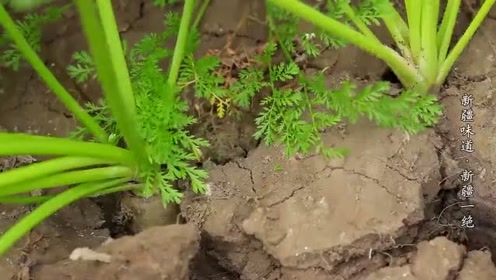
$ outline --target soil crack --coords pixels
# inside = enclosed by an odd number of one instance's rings
[[[290,194],[285,197],[284,197],[280,200],[271,204],[267,205],[267,207],[273,207],[281,204],[284,203],[291,198],[299,191],[307,187],[306,185],[302,185],[299,187],[294,189]]]
[[[389,189],[389,188],[384,185],[377,179],[371,177],[365,174],[351,170],[344,169],[345,171],[350,173],[353,174],[361,176],[367,179],[372,181],[382,188],[389,194],[396,198],[398,200],[404,200],[403,197],[402,197],[395,193],[390,190]]]
[[[237,167],[241,169],[249,172],[251,184],[251,189],[256,195],[257,191],[255,187],[255,183],[253,175],[253,171],[251,169],[244,166],[238,161],[234,161],[234,162],[237,166]]]
[[[384,185],[377,179],[371,177],[365,174],[358,172],[354,170],[350,170],[342,167],[327,167],[321,172],[323,172],[330,170],[331,171],[329,175],[327,177],[331,178],[332,176],[332,172],[335,170],[343,170],[348,173],[351,174],[361,176],[367,179],[372,181],[378,185],[382,188],[389,194],[393,196],[397,199],[399,200],[403,200],[403,198],[389,190],[389,188]],[[417,180],[411,179],[406,178],[408,177],[401,176],[408,180],[417,182]],[[386,165],[386,166],[395,171],[398,171],[394,169]],[[400,175],[402,175],[399,171]]]
[[[420,183],[420,182],[419,178],[414,178],[409,176],[405,174],[398,168],[392,166],[386,163],[386,167],[393,171],[397,172],[400,176],[409,181],[414,182]]]

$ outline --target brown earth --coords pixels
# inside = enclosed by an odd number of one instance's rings
[[[265,148],[253,140],[255,108],[243,115],[242,121],[230,117],[219,119],[207,114],[198,115],[200,122],[192,131],[212,142],[212,147],[205,153],[210,156],[204,165],[210,173],[208,196],[196,196],[189,193],[179,209],[169,208],[164,211],[158,200],[141,200],[129,195],[94,201],[84,200],[62,210],[36,228],[0,261],[0,274],[6,279],[242,279],[250,280],[269,279],[375,280],[384,279],[446,280],[496,279],[496,269],[490,257],[496,255],[494,208],[496,175],[492,168],[496,162],[494,131],[496,116],[492,110],[496,51],[496,21],[488,18],[460,59],[440,96],[445,108],[445,116],[440,125],[419,135],[409,137],[401,132],[379,128],[365,120],[324,133],[326,144],[348,147],[352,153],[345,159],[325,160],[319,156],[285,158],[280,147]],[[1,69],[0,126],[8,130],[62,136],[75,127],[75,121],[28,67],[24,66],[20,74]],[[236,45],[249,49],[265,41],[265,30],[254,21],[241,22],[249,9],[245,8],[258,2],[215,0],[209,8],[202,24],[202,47],[199,54],[211,49],[224,47],[233,32],[237,32]],[[68,13],[63,21],[47,28],[44,35],[43,57],[52,70],[81,102],[97,100],[101,95],[94,83],[78,86],[68,78],[65,69],[73,52],[84,48],[85,44],[74,14]],[[349,76],[360,84],[390,76],[384,64],[352,46],[336,51],[329,51],[308,65],[317,69],[327,68],[330,86]],[[115,1],[122,34],[131,44],[147,33],[162,30],[163,11],[152,7],[148,1]],[[474,137],[475,152],[469,155],[460,151],[461,97],[465,93],[474,95]],[[458,176],[464,168],[474,171],[475,197],[467,202],[475,205],[472,214],[476,225],[474,229],[463,228],[460,223],[466,211],[460,203],[459,195],[462,185]],[[29,212],[30,208],[0,205],[0,231],[4,231],[23,215]],[[31,159],[15,157],[2,161],[0,169],[12,168]],[[74,261],[68,257],[81,251],[89,260]],[[462,14],[457,33],[465,29],[467,19]],[[186,93],[193,108],[204,106]],[[391,42],[384,30],[378,29],[378,34],[387,42]],[[129,233],[138,235],[111,240]],[[127,212],[132,212],[131,220],[126,219]],[[169,225],[184,221],[188,225]]]

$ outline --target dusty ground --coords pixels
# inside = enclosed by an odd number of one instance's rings
[[[445,280],[496,279],[496,270],[490,256],[496,256],[495,189],[496,175],[491,167],[496,164],[493,102],[496,47],[496,20],[488,19],[464,53],[440,96],[445,107],[445,116],[440,125],[419,135],[408,137],[400,132],[379,128],[364,120],[340,130],[325,133],[325,143],[349,147],[352,153],[346,159],[327,161],[318,156],[284,158],[280,148],[265,148],[252,140],[254,112],[245,112],[242,122],[232,118],[220,119],[205,117],[193,131],[211,141],[213,147],[206,152],[211,157],[205,166],[210,172],[211,195],[202,197],[189,194],[181,207],[182,220],[177,217],[179,209],[168,209],[164,212],[156,200],[141,201],[131,196],[113,197],[97,201],[82,201],[64,209],[41,225],[0,260],[0,274],[7,279],[244,279],[248,280],[271,279],[373,280],[386,279]],[[13,131],[24,131],[53,135],[64,135],[75,126],[74,119],[26,66],[19,75],[2,69],[1,77],[3,88],[0,95],[0,127]],[[68,13],[63,23],[51,26],[45,31],[43,55],[47,63],[81,102],[96,100],[101,95],[94,84],[78,86],[69,80],[64,70],[73,52],[84,48],[84,41],[73,15]],[[329,52],[309,65],[316,68],[329,67],[329,85],[345,74],[361,83],[388,75],[384,64],[352,47]],[[222,48],[245,14],[247,2],[215,0],[208,10],[202,25],[202,52],[215,48]],[[146,33],[161,30],[163,12],[150,6],[148,1],[116,1],[120,28],[124,37],[132,44]],[[461,151],[461,98],[464,93],[473,95],[475,116],[473,136],[475,151],[468,155]],[[474,172],[475,195],[467,203],[475,205],[471,212],[475,222],[475,229],[462,228],[460,221],[469,213],[460,203],[459,194],[463,186],[459,176],[463,168]],[[237,44],[247,48],[263,43],[266,35],[262,27],[252,21],[238,31]],[[0,231],[4,230],[31,209],[0,205]],[[70,261],[69,257],[75,248],[94,248],[91,261]],[[26,160],[11,158],[0,167],[9,168]],[[134,220],[122,220],[121,213],[129,210],[134,213]],[[140,233],[134,237],[126,237],[109,242],[109,238],[122,236],[129,233]],[[463,14],[458,30],[464,30],[466,19]],[[165,225],[187,221],[187,225]],[[385,31],[378,30],[386,42]]]

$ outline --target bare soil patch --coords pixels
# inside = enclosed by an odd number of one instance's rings
[[[438,126],[416,136],[381,128],[365,120],[325,132],[326,144],[350,148],[351,154],[344,159],[326,160],[319,156],[285,158],[281,147],[267,148],[253,140],[255,108],[241,114],[220,119],[209,113],[209,106],[185,93],[195,115],[201,119],[192,131],[210,141],[212,146],[206,152],[209,159],[202,164],[210,173],[211,192],[205,196],[189,194],[180,207],[162,208],[158,200],[141,200],[127,194],[96,200],[84,200],[64,209],[35,229],[0,261],[0,274],[6,279],[184,279],[207,280],[239,279],[254,280],[264,279],[373,280],[386,279],[443,280],[496,279],[495,258],[496,254],[495,189],[496,175],[492,167],[496,164],[494,130],[496,122],[493,106],[496,47],[496,21],[489,18],[471,42],[440,95],[445,108],[444,120]],[[75,127],[75,121],[27,66],[19,74],[1,70],[2,88],[0,96],[0,126],[8,130],[62,136]],[[256,22],[247,21],[239,28],[249,5],[242,0],[231,1],[215,0],[208,10],[202,25],[202,47],[199,53],[222,48],[233,39],[235,49],[251,50],[266,40],[265,29]],[[81,102],[95,101],[101,96],[96,84],[77,85],[68,78],[64,70],[72,53],[86,47],[73,13],[62,22],[46,29],[43,56],[55,73]],[[310,68],[327,69],[330,85],[338,83],[343,76],[356,80],[359,84],[390,77],[384,64],[351,46],[337,51],[329,51],[314,61],[309,61]],[[161,30],[164,12],[152,7],[148,1],[115,1],[122,34],[131,44],[147,33]],[[474,152],[470,154],[461,151],[462,106],[459,100],[465,93],[474,97]],[[474,197],[465,202],[475,205],[469,213],[460,203],[460,194],[464,185],[459,176],[463,170],[473,170]],[[4,231],[31,208],[0,205],[0,232]],[[14,167],[32,160],[28,158],[7,158],[0,161],[0,170]],[[92,260],[71,261],[70,257],[76,248],[90,248],[84,255]],[[473,229],[463,228],[460,221],[470,213],[476,225]],[[463,32],[466,19],[462,18],[459,30]],[[385,32],[378,30],[386,42]]]

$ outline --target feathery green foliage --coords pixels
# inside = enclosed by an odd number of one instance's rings
[[[127,54],[127,61],[137,109],[140,136],[145,140],[150,162],[164,167],[160,180],[160,193],[165,203],[178,203],[183,195],[173,187],[174,182],[181,179],[186,179],[190,181],[194,191],[198,193],[204,192],[206,187],[204,181],[207,177],[207,173],[193,165],[195,161],[201,160],[201,149],[209,144],[205,140],[192,136],[188,131],[189,126],[197,121],[193,117],[187,115],[188,107],[184,100],[177,97],[173,103],[168,103],[164,96],[167,89],[167,76],[158,64],[172,55],[174,51],[164,48],[164,44],[167,39],[178,34],[180,21],[178,13],[167,13],[165,17],[165,31],[161,33],[152,33],[148,34],[133,46]],[[87,82],[90,78],[95,77],[95,70],[90,55],[84,51],[78,51],[73,56],[75,63],[67,67],[69,75],[79,83]],[[107,105],[102,99],[98,105],[88,104],[87,109],[99,122],[117,144],[122,139],[115,122]],[[197,32],[192,32],[186,45],[186,55],[191,56],[199,42]],[[153,190],[154,172],[145,175],[149,184],[145,189],[146,196],[153,195],[149,190]],[[88,132],[85,127],[79,127],[72,136],[79,138],[86,136]]]
[[[11,133],[0,133],[0,156],[11,155],[34,155],[55,156],[55,158],[0,173],[0,202],[5,203],[24,203],[41,204],[0,237],[0,254],[2,254],[20,238],[44,219],[66,205],[81,198],[123,191],[132,191],[142,196],[161,195],[164,204],[179,202],[183,194],[174,186],[176,180],[183,179],[191,182],[192,190],[197,193],[206,191],[204,180],[207,176],[206,172],[197,168],[195,162],[201,159],[201,148],[207,145],[206,141],[192,136],[186,128],[197,120],[185,114],[189,106],[178,96],[179,88],[175,85],[180,64],[185,54],[190,54],[198,43],[198,34],[191,31],[191,19],[195,6],[195,0],[185,0],[183,15],[167,14],[167,30],[158,34],[149,34],[127,52],[126,44],[121,41],[110,1],[98,1],[74,0],[80,15],[81,24],[89,46],[89,52],[82,50],[74,54],[75,64],[67,67],[68,74],[81,84],[96,77],[102,87],[105,98],[97,104],[88,104],[84,110],[61,84],[37,54],[37,49],[10,15],[0,3],[0,23],[5,30],[9,43],[15,43],[15,47],[81,123],[82,127],[75,131],[72,139]],[[70,186],[67,190],[61,190],[57,194],[31,199],[30,195],[33,190],[61,187]],[[163,47],[165,40],[176,36],[177,45],[172,51]],[[158,64],[166,58],[171,58],[172,62],[168,72],[163,71]]]
[[[62,7],[48,7],[43,13],[29,13],[21,20],[16,21],[17,26],[29,44],[35,51],[39,52],[41,45],[41,30],[44,25],[54,22],[60,19],[63,12],[68,6]],[[18,51],[17,47],[13,44],[8,35],[5,32],[0,35],[0,48],[4,50],[0,55],[0,65],[11,68],[16,71],[19,69],[22,58],[22,54]]]

